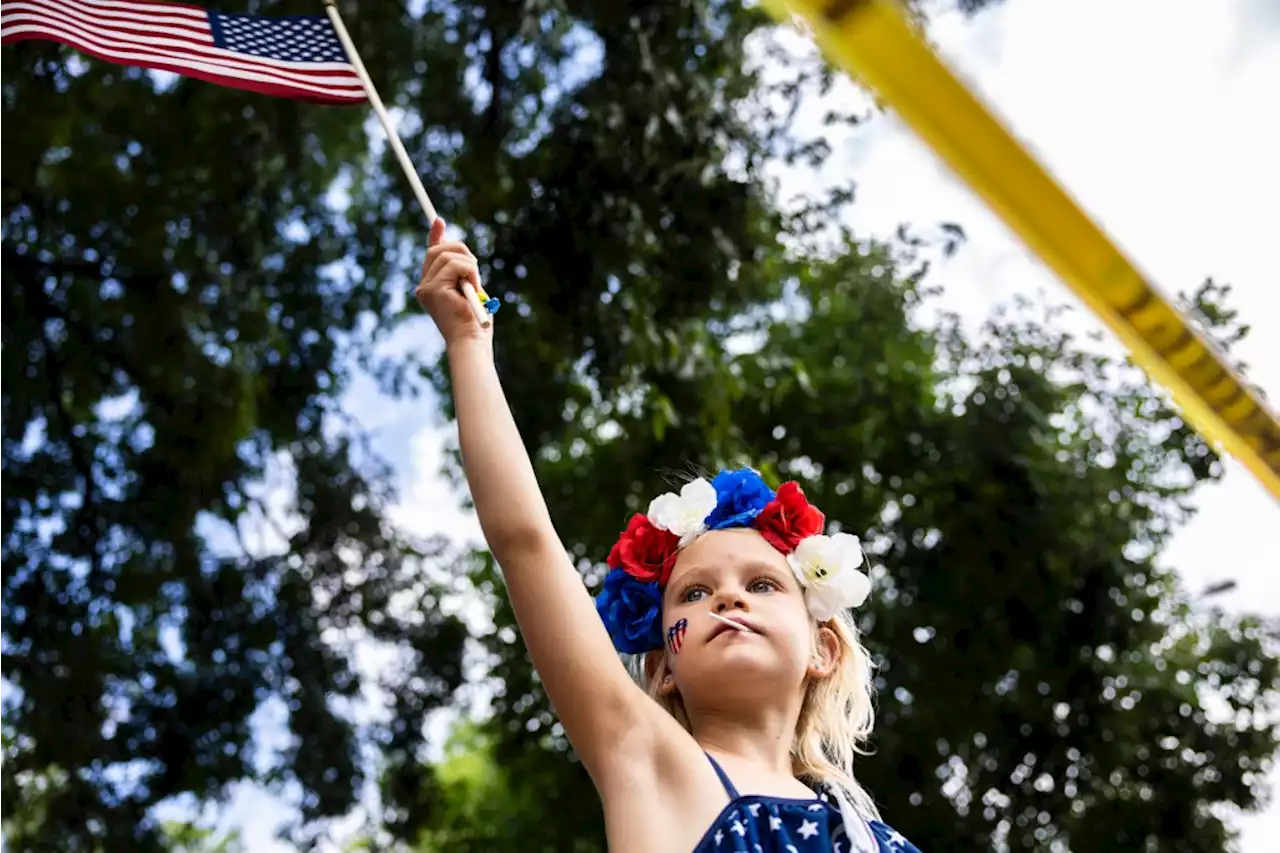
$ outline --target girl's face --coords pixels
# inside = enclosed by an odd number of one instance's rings
[[[717,697],[739,696],[745,692],[778,695],[779,688],[801,689],[814,658],[813,627],[799,584],[785,558],[756,531],[744,528],[706,532],[680,554],[664,593],[663,613],[666,661],[674,680],[665,688],[678,688],[685,702],[700,706],[715,705]],[[711,616],[711,612],[739,622],[751,630],[740,631]]]

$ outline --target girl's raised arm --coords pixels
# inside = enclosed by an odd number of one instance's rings
[[[480,327],[458,286],[465,279],[480,287],[476,260],[464,244],[443,242],[444,223],[437,219],[431,230],[430,249],[417,295],[445,336],[465,473],[485,538],[504,574],[513,608],[534,665],[573,745],[596,780],[623,737],[656,707],[632,681],[617,656],[592,600],[557,535],[499,381],[494,362],[490,333]]]

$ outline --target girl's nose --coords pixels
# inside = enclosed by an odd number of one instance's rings
[[[730,609],[746,609],[745,599],[735,591],[718,594],[714,610],[718,613],[722,613]]]

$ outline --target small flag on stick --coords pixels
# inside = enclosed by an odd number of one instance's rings
[[[437,218],[435,210],[339,14],[335,0],[324,0],[327,16],[270,17],[222,12],[165,0],[0,0],[0,43],[30,40],[54,41],[115,64],[173,72],[220,85],[275,96],[339,105],[368,103],[383,126],[392,149],[430,225]],[[481,326],[488,327],[499,302],[466,281],[461,286]]]
[[[382,125],[393,153],[396,157],[423,211],[430,229],[437,217],[437,213],[411,160],[347,30],[336,5],[337,0],[324,0],[326,11],[338,37],[365,88],[371,107]],[[482,287],[478,288],[468,281],[462,281],[461,288],[479,324],[485,329],[492,325],[492,315],[498,310],[499,300],[489,297]]]
[[[111,63],[173,72],[229,87],[329,104],[360,104],[367,100],[363,84],[347,56],[330,20],[322,15],[275,18],[202,9],[188,4],[147,0],[0,0],[0,41],[7,43],[33,39],[56,41]]]

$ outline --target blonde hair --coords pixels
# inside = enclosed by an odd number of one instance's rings
[[[868,754],[864,747],[873,729],[874,717],[871,656],[861,642],[850,611],[844,610],[826,623],[813,623],[814,641],[820,627],[828,627],[839,642],[839,662],[830,676],[808,680],[791,747],[792,772],[797,778],[806,777],[842,790],[859,813],[866,819],[879,820],[879,814],[872,798],[855,779],[853,766],[857,755]],[[632,675],[647,694],[662,706],[689,732],[691,727],[682,699],[676,690],[664,695],[661,690],[666,671],[665,654],[661,649],[632,658]]]

